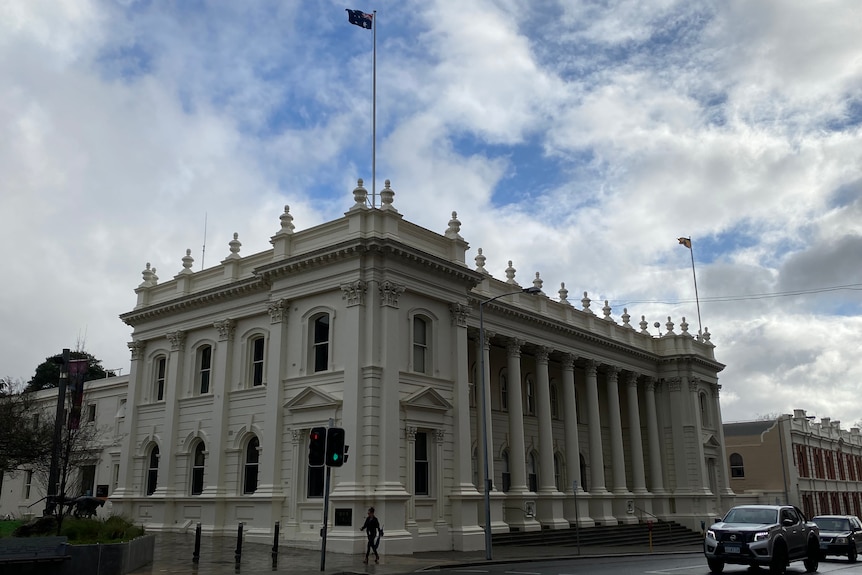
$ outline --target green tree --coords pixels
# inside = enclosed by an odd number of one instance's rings
[[[25,392],[17,392],[15,388],[20,388],[20,382],[5,378],[0,380],[0,429],[4,430],[0,435],[0,477],[6,472],[14,472],[22,467],[34,464],[43,460],[51,454],[53,435],[53,420],[45,415],[37,408],[32,395]]]
[[[46,360],[37,367],[34,375],[27,384],[24,392],[37,391],[43,389],[54,388],[58,387],[60,374],[60,365],[55,356],[46,358]],[[81,351],[72,351],[70,354],[70,360],[87,360],[88,364],[87,370],[81,382],[115,376],[113,372],[105,370],[101,365],[101,361],[91,354]]]

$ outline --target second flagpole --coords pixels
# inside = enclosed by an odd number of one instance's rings
[[[372,74],[373,78],[372,87],[372,207],[376,207],[376,42],[377,20],[377,13],[375,9],[372,14],[373,42],[373,69]]]

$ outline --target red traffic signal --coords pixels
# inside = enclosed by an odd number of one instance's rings
[[[316,467],[324,466],[326,462],[327,447],[327,428],[323,427],[315,427],[310,432],[308,460],[309,466]]]

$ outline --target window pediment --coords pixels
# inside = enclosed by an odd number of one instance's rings
[[[443,420],[445,413],[452,409],[452,404],[450,403],[432,387],[426,387],[415,392],[401,400],[401,409],[405,412],[407,421],[418,424],[423,424],[435,428],[439,428],[443,426]]]
[[[342,401],[336,397],[312,387],[306,387],[300,391],[284,405],[292,414],[294,424],[299,427],[307,424],[311,426],[320,424],[336,417],[336,413],[341,406]]]

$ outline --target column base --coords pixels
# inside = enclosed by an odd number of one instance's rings
[[[590,494],[589,505],[590,515],[593,519],[595,525],[617,525],[618,521],[613,514],[613,496],[608,491],[600,494]]]
[[[589,500],[590,496],[586,493],[579,489],[576,495],[568,493],[564,501],[564,515],[570,526],[587,527],[594,527],[595,521],[589,516]]]
[[[536,520],[537,510],[537,495],[531,492],[513,493],[509,492],[505,500],[504,509],[504,515],[506,523],[511,531],[525,532],[538,531],[542,529],[542,524]]]

